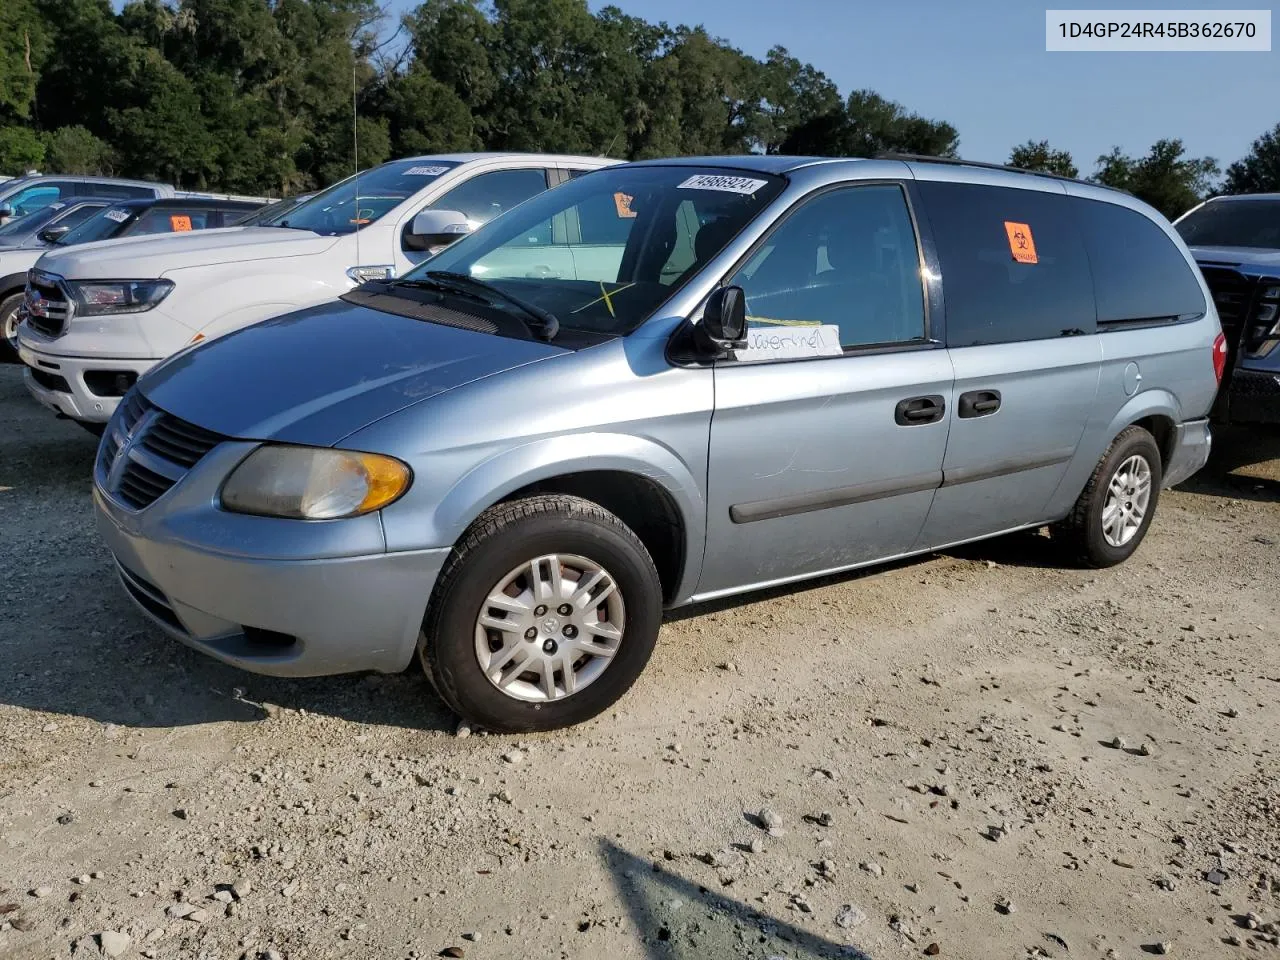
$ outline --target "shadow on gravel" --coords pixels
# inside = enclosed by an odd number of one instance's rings
[[[26,643],[0,645],[0,654],[10,662],[0,672],[0,703],[48,713],[79,716],[105,724],[142,728],[169,728],[216,722],[259,722],[282,708],[335,717],[356,724],[387,725],[413,730],[453,731],[457,721],[416,668],[399,675],[363,675],[297,679],[265,677],[242,672],[190,650],[149,627],[105,633],[86,625],[78,636],[70,631],[71,642],[42,645],[34,625]]]
[[[756,910],[747,904],[713,892],[630,853],[604,837],[599,841],[601,858],[611,874],[620,897],[626,905],[650,960],[725,960],[760,953],[797,960],[871,960],[870,956],[853,946],[832,941]]]
[[[1267,502],[1280,502],[1280,475],[1275,468],[1275,461],[1280,460],[1280,432],[1271,427],[1216,427],[1213,436],[1213,447],[1209,462],[1204,469],[1177,488],[1186,492],[1237,499]]]
[[[10,496],[31,492],[56,493],[68,491],[82,491],[87,498],[91,489],[93,466],[97,448],[97,439],[77,428],[57,423],[51,419],[50,433],[37,439],[27,437],[16,450],[8,449],[0,458],[0,487],[12,488],[4,493]]]

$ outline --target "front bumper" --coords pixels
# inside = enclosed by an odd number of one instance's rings
[[[214,658],[252,672],[280,676],[315,676],[370,670],[389,673],[403,670],[413,657],[426,605],[438,574],[449,553],[449,548],[316,559],[277,559],[228,555],[193,544],[188,537],[163,536],[164,521],[154,514],[164,514],[164,498],[140,512],[124,510],[95,486],[94,497],[99,531],[113,554],[122,585],[143,613],[170,636]]]
[[[1163,483],[1164,487],[1171,487],[1186,480],[1201,469],[1207,462],[1211,451],[1212,437],[1208,418],[1191,421],[1186,421],[1177,425],[1172,451],[1164,470]]]
[[[94,392],[86,379],[86,374],[131,374],[135,380],[157,363],[158,359],[113,359],[69,357],[34,350],[19,338],[19,357],[25,365],[24,382],[28,390],[36,400],[54,412],[78,421],[94,423],[106,423],[121,400],[121,396],[105,396]]]
[[[1251,424],[1280,424],[1280,371],[1266,371],[1237,368],[1232,374],[1229,386],[1228,401],[1229,418],[1231,422]]]

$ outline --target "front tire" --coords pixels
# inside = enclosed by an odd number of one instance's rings
[[[1134,553],[1149,529],[1157,504],[1162,481],[1162,461],[1158,446],[1148,430],[1135,425],[1127,428],[1118,435],[1098,463],[1070,515],[1054,528],[1054,534],[1078,562],[1097,568],[1105,568],[1121,563]]]
[[[620,700],[650,659],[662,621],[662,588],[653,560],[639,538],[618,518],[590,500],[564,495],[542,495],[495,505],[475,521],[454,550],[441,573],[424,621],[418,652],[425,671],[442,698],[458,715],[484,728],[501,732],[520,732],[563,728],[592,718]]]

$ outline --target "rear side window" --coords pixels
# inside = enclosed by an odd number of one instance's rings
[[[1187,319],[1203,314],[1206,308],[1201,288],[1192,269],[1174,243],[1158,225],[1137,211],[1111,203],[1081,198],[1069,198],[1076,211],[1092,268],[1099,325],[1145,321]]]
[[[1055,338],[1065,335],[1096,332],[1095,304],[1087,254],[1067,196],[1026,189],[922,180],[919,185],[933,230],[941,267],[948,346],[957,347]]]
[[[153,207],[142,214],[122,232],[121,236],[134,236],[187,231],[203,229],[208,225],[207,220],[211,212],[208,208]]]

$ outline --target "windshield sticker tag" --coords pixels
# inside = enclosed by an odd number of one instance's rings
[[[1038,264],[1038,258],[1031,229],[1028,224],[1010,221],[1004,221],[1005,228],[1011,253],[1015,262],[1030,264]]]
[[[678,189],[696,189],[735,193],[747,195],[752,194],[767,184],[766,180],[743,177],[716,175],[696,175],[690,177],[678,185]]]
[[[405,170],[403,175],[408,176],[424,176],[431,177],[438,176],[450,169],[446,166],[432,165],[426,166],[415,166]]]
[[[824,324],[810,327],[788,327],[780,329],[748,329],[746,337],[748,347],[734,351],[735,359],[739,361],[755,361],[839,356],[843,355],[838,324]]]
[[[117,223],[122,223],[129,218],[129,211],[116,209],[107,211],[104,215],[107,219],[111,220]]]
[[[192,225],[191,218],[186,215],[173,215],[169,218],[172,232],[186,232],[192,230]]]
[[[59,202],[54,203],[50,205],[50,210],[57,210],[62,209],[65,205],[65,203]]]
[[[631,207],[634,197],[621,192],[615,192],[613,195],[618,218],[627,219],[634,218],[638,215]]]

